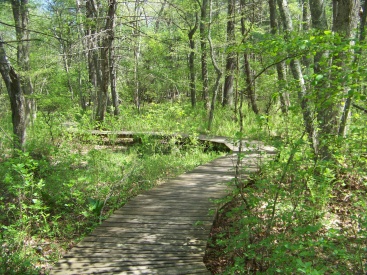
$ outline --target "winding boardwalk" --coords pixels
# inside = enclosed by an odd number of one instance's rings
[[[231,154],[198,167],[191,171],[181,175],[137,196],[107,219],[80,243],[68,252],[56,265],[50,274],[167,274],[210,274],[203,262],[207,241],[216,212],[216,205],[213,200],[221,198],[226,195],[228,188],[227,184],[234,176],[234,168],[237,158],[237,154]],[[260,154],[250,149],[241,163],[246,169],[245,173],[249,173],[257,169],[257,165]],[[271,152],[271,148],[263,147],[259,149]],[[236,151],[236,147],[230,144],[231,150]],[[228,142],[218,137],[216,141]]]

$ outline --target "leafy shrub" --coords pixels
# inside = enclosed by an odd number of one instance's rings
[[[364,197],[367,187],[363,179],[367,169],[361,167],[362,159],[346,153],[346,149],[358,156],[362,153],[359,147],[350,146],[358,140],[352,140],[349,144],[344,142],[340,147],[335,147],[335,158],[328,161],[314,161],[307,145],[301,140],[281,146],[277,160],[262,166],[260,173],[254,175],[250,181],[236,183],[230,209],[221,214],[225,222],[221,231],[212,241],[217,247],[215,251],[223,251],[220,257],[227,261],[227,268],[220,271],[227,274],[364,274],[366,270],[365,240],[367,233],[366,227],[367,207]],[[349,155],[348,159],[340,157]]]

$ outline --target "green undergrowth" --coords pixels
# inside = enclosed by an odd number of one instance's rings
[[[214,236],[211,240],[211,247],[207,253],[207,263],[214,274],[366,274],[367,268],[367,205],[366,201],[367,185],[367,163],[365,155],[366,137],[363,125],[358,126],[358,122],[351,127],[349,137],[330,141],[332,147],[333,155],[330,160],[315,160],[306,141],[296,135],[287,142],[278,142],[278,154],[274,161],[265,162],[258,173],[254,174],[249,181],[233,180],[234,194],[221,203],[225,205],[220,212]]]
[[[109,142],[107,146],[101,140],[91,136],[81,136],[71,133],[62,127],[63,120],[54,117],[51,124],[41,118],[30,128],[27,152],[14,152],[13,156],[9,150],[3,150],[0,168],[0,274],[45,274],[59,258],[64,251],[71,247],[115,210],[123,205],[131,198],[143,191],[151,188],[168,178],[173,177],[218,157],[220,153],[208,150],[197,142],[194,135],[186,141],[153,139],[147,136],[142,137],[141,144],[122,146]]]
[[[230,110],[217,107],[212,131],[207,133],[207,113],[200,107],[192,109],[188,103],[178,103],[150,104],[143,107],[140,113],[132,107],[122,106],[120,115],[117,119],[108,114],[104,123],[96,124],[90,112],[83,112],[71,109],[64,113],[40,110],[36,121],[29,126],[26,152],[15,152],[11,150],[11,116],[4,116],[1,122],[1,130],[7,134],[0,137],[0,274],[45,274],[59,258],[64,251],[71,247],[116,209],[122,206],[132,197],[147,189],[151,188],[168,178],[173,177],[218,157],[221,153],[199,143],[196,137],[200,133],[233,137],[237,135],[238,119]],[[286,132],[285,128],[277,130],[276,116],[256,116],[244,109],[246,113],[244,120],[246,138],[254,138],[263,140],[268,137],[280,135]],[[107,138],[102,138],[89,132],[93,129],[117,131],[126,130],[139,132],[154,131],[169,133],[183,133],[191,135],[189,139],[182,139],[179,135],[174,138],[151,138],[143,133],[140,137],[141,144],[121,144],[117,135],[111,135]]]
[[[218,106],[215,112],[213,124],[211,132],[207,131],[208,114],[201,105],[194,108],[193,109],[189,103],[181,102],[172,103],[146,104],[139,113],[133,106],[127,105],[121,107],[121,111],[119,119],[108,116],[103,124],[99,125],[101,129],[133,131],[138,132],[151,131],[171,133],[200,134],[216,135],[232,137],[238,132],[238,115],[235,115],[233,110]],[[246,126],[244,130],[244,134],[247,138],[258,139],[269,134],[269,127],[274,128],[274,125],[268,125],[274,123],[278,117],[274,115],[264,116],[257,116],[245,106],[244,109],[245,116],[243,122]],[[87,128],[92,129],[96,124],[90,124],[90,113],[85,113],[81,115],[77,114],[78,125],[82,125],[82,128]]]

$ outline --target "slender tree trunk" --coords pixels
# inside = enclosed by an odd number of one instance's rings
[[[70,93],[71,98],[73,101],[74,97],[74,93],[71,81],[70,72],[70,66],[68,60],[66,56],[69,53],[64,52],[63,55],[63,62],[64,67],[67,77],[68,88]]]
[[[57,11],[59,18],[57,21],[59,25],[58,27],[60,30],[56,34],[59,39],[58,39],[60,44],[61,50],[60,50],[62,57],[64,69],[66,73],[68,86],[69,91],[72,99],[74,98],[74,93],[71,80],[70,73],[70,66],[71,62],[70,57],[71,48],[71,44],[69,41],[68,37],[70,34],[70,30],[67,26],[66,32],[67,30],[66,39],[64,39],[65,30],[63,25],[64,23],[62,19],[62,13]]]
[[[308,134],[308,139],[315,154],[317,157],[318,153],[319,142],[318,135],[314,123],[312,110],[309,102],[307,90],[303,76],[299,59],[294,59],[290,61],[290,66],[293,77],[298,81],[299,85],[298,98],[300,102],[302,110],[303,118],[306,130]],[[289,33],[293,31],[292,21],[289,10],[287,0],[277,0],[280,14],[283,23],[283,27],[285,32],[285,39],[289,39]]]
[[[300,31],[304,33],[310,32],[309,31],[311,27],[311,18],[309,6],[309,0],[301,0],[302,10],[302,15],[301,26]],[[312,58],[307,56],[303,56],[302,59],[302,64],[306,75],[310,75],[311,73]],[[307,89],[310,90],[310,83],[307,84]]]
[[[244,71],[246,78],[246,88],[248,97],[251,104],[252,109],[255,114],[259,114],[259,109],[257,103],[256,94],[254,88],[253,78],[250,66],[249,56],[248,52],[244,52],[243,56],[244,58]],[[246,28],[245,7],[245,0],[241,0],[240,2],[241,10],[241,25],[242,43],[244,44],[246,40],[247,32]]]
[[[327,80],[327,71],[329,56],[329,52],[324,50],[325,51],[318,51],[314,56],[313,63],[313,67],[315,75],[323,75],[324,77],[317,85],[313,87],[316,95],[316,102],[315,107],[317,114],[317,120],[319,131],[319,136],[322,141],[320,142],[319,155],[321,159],[330,159],[331,153],[328,144],[328,138],[333,132],[332,128],[336,127],[337,123],[335,109],[335,93],[330,89],[330,85]],[[322,36],[324,32],[328,27],[325,9],[325,4],[324,0],[309,0],[311,17],[312,28],[318,31]]]
[[[276,64],[276,68],[278,80],[278,87],[280,94],[279,98],[280,98],[281,109],[283,114],[287,114],[290,106],[290,103],[289,94],[287,90],[286,71],[286,65],[284,61]],[[276,0],[269,0],[270,21],[270,25],[271,29],[270,31],[272,35],[276,35],[278,26],[276,18]]]
[[[234,81],[234,75],[236,63],[236,55],[231,47],[235,42],[235,0],[228,0],[227,26],[227,49],[229,49],[226,58],[226,70],[224,86],[223,95],[223,101],[222,106],[233,106],[233,99],[234,95],[233,91]]]
[[[5,51],[4,44],[2,37],[0,35],[0,71],[8,92],[11,107],[12,115],[12,119],[14,139],[14,148],[17,149],[24,150],[24,146],[26,141],[26,106],[24,93],[23,88],[22,81],[19,75],[15,71],[8,59]]]
[[[110,81],[109,52],[112,47],[114,38],[114,33],[113,29],[117,4],[117,0],[108,0],[108,9],[106,21],[104,29],[104,35],[102,39],[101,58],[100,62],[101,66],[101,86],[98,90],[98,98],[97,115],[96,117],[98,121],[103,121],[105,117],[107,106],[109,86]]]
[[[25,96],[25,120],[26,126],[32,121],[36,118],[36,101],[32,98],[33,92],[33,87],[29,76],[30,66],[30,62],[29,58],[30,54],[29,29],[28,31],[29,15],[28,7],[29,3],[28,0],[11,0],[13,15],[14,20],[15,24],[16,35],[18,43],[17,46],[17,64],[21,72],[20,77],[22,89]]]
[[[140,35],[139,30],[140,26],[139,22],[139,18],[141,14],[140,7],[140,1],[136,0],[134,14],[135,12],[135,20],[133,33],[134,39],[134,80],[135,84],[134,99],[137,110],[140,112],[141,103],[140,94],[139,71],[140,48]]]
[[[118,63],[115,56],[115,51],[113,46],[112,46],[109,52],[110,75],[110,82],[111,90],[112,102],[113,112],[115,116],[118,116],[119,114],[119,99],[116,87],[117,76],[116,63]]]
[[[324,31],[328,29],[327,19],[326,17],[325,8],[325,4],[324,0],[309,0],[310,2],[310,8],[311,16],[312,28],[316,29],[317,30],[322,34]],[[328,52],[324,51],[320,51],[315,54],[314,59],[314,71],[316,74],[320,74],[324,71],[325,67],[320,64],[323,59],[327,59],[328,57]]]
[[[98,16],[98,8],[94,0],[86,0],[86,27],[87,25],[86,33],[88,49],[88,70],[89,80],[91,87],[89,93],[89,106],[96,102],[96,92],[98,88],[99,84],[99,80],[98,51],[97,27],[96,23]]]
[[[208,26],[207,22],[207,18],[208,0],[202,0],[201,9],[200,33],[200,35],[201,43],[200,41],[201,51],[201,76],[203,88],[202,93],[202,97],[204,101],[204,108],[208,111],[210,106],[209,97],[209,86],[208,79],[207,58],[207,26]]]
[[[337,32],[340,36],[345,38],[346,41],[351,40],[350,45],[354,44],[353,39],[356,39],[356,35],[355,32],[357,28],[358,16],[358,12],[360,5],[360,0],[345,0],[343,1],[334,1],[336,2],[333,6],[334,10],[333,11],[336,15],[333,22],[333,31]],[[344,98],[343,100],[344,104],[340,104],[334,107],[334,111],[336,119],[340,117],[339,124],[339,128],[333,127],[332,129],[336,131],[338,135],[345,136],[347,131],[347,121],[350,115],[351,100],[353,99],[351,97],[348,93],[350,89],[349,84],[345,82],[343,83],[344,87]],[[357,63],[358,58],[355,54],[352,58],[353,52],[351,48],[350,50],[339,53],[338,57],[334,59],[334,64],[343,67],[348,66],[346,67],[352,66],[353,63]],[[363,19],[364,14],[366,10],[364,10],[361,18]],[[362,30],[361,34],[365,32]],[[366,23],[362,23],[363,26]],[[366,4],[363,5],[366,7]]]
[[[344,107],[342,113],[340,120],[340,125],[338,131],[338,135],[344,137],[347,133],[347,122],[350,116],[350,110],[352,105],[353,105],[352,101],[352,97],[350,94],[345,101]],[[367,1],[364,1],[363,7],[361,9],[359,15],[360,15],[359,38],[359,43],[364,43],[365,37],[365,33],[366,33],[365,29],[367,14]],[[360,57],[362,53],[362,47],[358,49],[354,56],[353,65],[357,65],[359,61]]]
[[[83,15],[82,16],[81,7],[82,7],[81,0],[76,0],[76,9],[77,7],[76,14],[76,21],[81,23],[77,25],[78,29],[78,37],[81,41],[81,49],[78,53],[79,58],[78,67],[78,78],[79,89],[78,89],[80,105],[83,110],[87,110],[87,101],[86,96],[84,92],[84,87],[85,87],[83,78],[82,77],[82,71],[83,69],[82,64],[87,64],[88,62],[88,49],[87,44],[84,37],[86,33],[84,29],[84,25],[81,20],[79,20]]]
[[[311,0],[301,0],[302,10],[302,18],[301,23],[302,25],[300,31],[304,31],[305,32],[309,31],[310,27],[310,18],[309,1]]]
[[[70,24],[65,24],[64,15],[64,7],[59,8],[55,2],[55,6],[50,2],[49,6],[52,11],[55,15],[56,19],[54,22],[57,26],[53,31],[59,42],[60,48],[60,53],[62,58],[64,70],[66,73],[68,86],[70,94],[72,100],[74,97],[74,93],[70,75],[71,53],[71,49],[72,45],[70,37],[71,33]],[[76,1],[77,17],[79,12],[79,5],[78,0]]]
[[[253,79],[252,75],[249,61],[249,57],[248,53],[244,53],[244,69],[246,77],[246,86],[247,94],[251,104],[251,107],[253,111],[255,114],[259,114],[259,110],[257,104],[256,96],[253,83]]]
[[[208,34],[207,38],[209,43],[210,49],[210,54],[212,62],[213,65],[216,72],[217,78],[216,76],[216,81],[213,87],[212,97],[210,109],[209,113],[208,126],[208,131],[210,131],[212,127],[212,125],[214,118],[215,105],[217,97],[218,91],[220,85],[220,81],[222,76],[222,72],[217,64],[215,57],[213,45],[211,37],[211,33],[212,15],[212,0],[209,0],[209,19],[208,30]]]
[[[155,23],[155,32],[158,32],[161,18],[161,16],[165,8],[165,6],[167,2],[167,0],[164,0],[164,2],[162,4],[156,20]]]
[[[190,50],[189,57],[189,63],[190,83],[190,91],[191,103],[192,107],[196,107],[196,88],[195,81],[196,83],[195,70],[195,41],[193,37],[197,29],[198,25],[198,15],[196,12],[195,16],[196,18],[194,27],[190,30],[188,34]]]

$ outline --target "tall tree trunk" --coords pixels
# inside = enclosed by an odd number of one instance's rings
[[[74,97],[74,93],[71,80],[70,71],[70,67],[71,61],[70,57],[71,47],[70,39],[68,39],[68,35],[69,36],[71,31],[69,27],[67,27],[67,29],[66,40],[64,37],[65,32],[64,27],[64,23],[62,19],[62,12],[57,11],[57,13],[61,13],[59,15],[59,19],[57,20],[59,25],[58,28],[61,30],[56,33],[60,44],[63,63],[64,69],[66,73],[68,86],[70,94],[72,100]]]
[[[134,99],[137,110],[140,112],[141,104],[140,92],[139,71],[140,48],[140,36],[139,27],[140,29],[139,19],[141,14],[140,7],[140,1],[136,0],[135,5],[135,21],[134,26],[133,35],[135,39],[133,43],[134,43],[134,80],[135,84]]]
[[[86,32],[88,52],[88,72],[89,80],[91,87],[89,93],[89,105],[92,106],[92,104],[96,102],[96,98],[97,90],[99,86],[100,80],[99,74],[100,74],[99,68],[98,55],[98,43],[97,32],[98,26],[97,22],[98,14],[98,7],[94,0],[86,0],[86,28],[87,26]]]
[[[197,29],[198,25],[198,15],[196,12],[195,17],[195,23],[194,27],[190,30],[188,34],[190,50],[189,57],[189,62],[190,82],[190,91],[191,103],[192,107],[196,107],[196,88],[195,81],[196,83],[195,70],[195,41],[193,37]]]
[[[166,5],[167,1],[168,0],[164,0],[162,4],[159,12],[158,13],[157,18],[155,22],[155,32],[158,32],[159,31],[159,27],[161,18],[161,14],[162,15]]]
[[[203,88],[202,93],[202,97],[204,101],[204,108],[208,111],[210,106],[209,97],[209,86],[208,79],[207,58],[207,26],[208,26],[207,22],[207,18],[208,0],[202,0],[201,7],[201,11],[200,32],[200,37],[201,43],[200,41],[201,51],[201,76]]]
[[[11,0],[13,15],[15,26],[17,41],[17,64],[22,73],[18,75],[20,77],[22,89],[25,96],[25,122],[27,126],[31,121],[35,119],[36,115],[36,101],[32,98],[33,92],[33,87],[29,76],[30,66],[30,59],[29,61],[30,51],[29,32],[28,27],[29,19],[28,0]]]
[[[255,114],[259,114],[259,110],[257,104],[256,96],[253,83],[253,77],[251,71],[249,59],[249,55],[248,53],[244,53],[244,69],[246,77],[246,85],[247,95],[250,101],[252,110]]]
[[[77,25],[78,29],[78,38],[80,39],[82,47],[82,50],[78,52],[80,62],[78,62],[78,82],[79,86],[78,88],[80,105],[83,110],[87,110],[87,99],[84,90],[85,84],[84,86],[84,81],[82,77],[82,73],[83,67],[81,64],[87,64],[88,62],[88,51],[87,44],[84,37],[86,33],[84,29],[84,25],[81,20],[78,19],[83,17],[81,10],[82,4],[81,5],[81,0],[76,0],[76,21],[81,23]]]
[[[284,61],[276,64],[276,68],[278,80],[278,87],[280,94],[279,98],[280,98],[281,109],[283,114],[287,114],[288,112],[288,108],[290,107],[290,103],[289,94],[287,90],[286,71],[286,65]],[[272,35],[276,35],[277,33],[277,28],[278,26],[276,18],[276,0],[269,0],[270,22],[270,26],[271,30],[270,31]]]
[[[309,0],[301,0],[302,10],[302,16],[300,32],[306,33],[310,31],[311,25],[311,18],[309,6]],[[302,64],[306,75],[310,75],[311,73],[312,58],[307,56],[303,56],[302,59]],[[307,89],[310,90],[310,83],[307,84]]]
[[[116,63],[118,63],[115,56],[115,51],[113,45],[111,46],[109,53],[110,75],[110,80],[111,92],[112,102],[113,112],[115,116],[118,116],[119,114],[119,98],[116,87],[117,76]]]
[[[247,93],[251,106],[252,109],[255,114],[259,114],[259,109],[257,104],[256,93],[255,93],[253,77],[251,70],[249,58],[249,53],[245,51],[243,55],[244,59],[244,71],[246,78],[246,89]],[[241,27],[242,41],[243,45],[246,41],[247,35],[246,25],[245,10],[245,0],[241,0],[240,2],[241,14]]]
[[[213,87],[211,104],[209,113],[208,126],[208,131],[210,131],[211,130],[214,118],[215,105],[216,101],[221,78],[222,76],[222,72],[217,64],[215,57],[213,45],[211,37],[211,33],[212,15],[212,0],[209,0],[209,19],[208,30],[208,34],[207,38],[209,43],[210,49],[210,54],[212,62],[213,65],[216,72],[217,78],[216,76],[216,81]]]
[[[24,146],[26,141],[26,106],[24,93],[23,88],[22,81],[19,75],[15,71],[8,59],[5,52],[4,43],[2,38],[0,35],[0,71],[8,92],[11,107],[12,115],[12,119],[14,139],[14,148],[24,150]]]
[[[319,151],[319,156],[323,159],[328,159],[331,157],[331,153],[328,147],[328,142],[326,142],[329,135],[333,133],[332,127],[336,127],[337,123],[335,110],[335,95],[330,89],[329,84],[326,80],[327,78],[326,74],[328,65],[326,61],[329,60],[329,55],[328,51],[317,51],[314,57],[313,66],[315,75],[324,75],[325,77],[319,81],[316,87],[313,87],[316,95],[316,103],[315,107],[317,114],[317,121],[319,128],[319,134],[321,141]],[[325,4],[324,0],[309,0],[311,17],[312,28],[318,31],[320,35],[324,35],[324,31],[328,29],[328,27],[325,9]]]
[[[347,0],[339,1],[333,0],[336,2],[333,6],[334,8],[333,12],[337,15],[334,18],[333,26],[333,30],[338,33],[347,40],[355,38],[355,31],[357,28],[358,17],[358,13],[360,6],[360,0]],[[337,132],[339,136],[345,136],[347,132],[347,121],[350,115],[350,110],[352,103],[352,99],[351,95],[348,95],[349,88],[346,84],[344,88],[345,97],[344,101],[344,105],[339,107],[338,114],[340,118],[338,132]],[[360,23],[360,33],[359,40],[362,41],[365,39],[365,32],[364,28],[366,21],[366,13],[367,5],[365,0]],[[344,53],[339,55],[340,62],[336,65],[343,66],[347,63],[347,54]],[[360,54],[355,54],[353,58],[351,63],[357,64]]]
[[[233,91],[234,81],[234,75],[236,63],[236,55],[231,47],[235,42],[235,0],[228,0],[227,26],[227,46],[228,52],[226,58],[226,69],[224,86],[223,95],[223,106],[233,106],[233,99],[234,95]]]
[[[307,90],[303,76],[299,59],[294,59],[290,61],[290,66],[293,77],[298,81],[299,85],[298,98],[300,102],[302,110],[303,118],[306,130],[308,134],[308,139],[313,150],[316,156],[318,155],[319,142],[318,135],[316,128],[314,124],[312,110],[309,102]],[[283,27],[285,32],[285,39],[289,39],[289,35],[293,30],[292,20],[290,14],[288,6],[287,0],[277,0],[280,14],[283,23]]]
[[[302,25],[300,31],[304,31],[305,32],[309,31],[310,27],[310,15],[309,4],[309,0],[301,0],[302,10],[302,18],[301,23]]]
[[[114,38],[114,33],[113,29],[115,16],[117,5],[117,0],[108,0],[108,9],[106,21],[104,29],[104,32],[102,40],[101,57],[100,63],[101,65],[101,86],[98,90],[98,103],[96,117],[99,122],[104,120],[107,107],[108,95],[110,78],[109,56],[109,52],[112,47]]]

